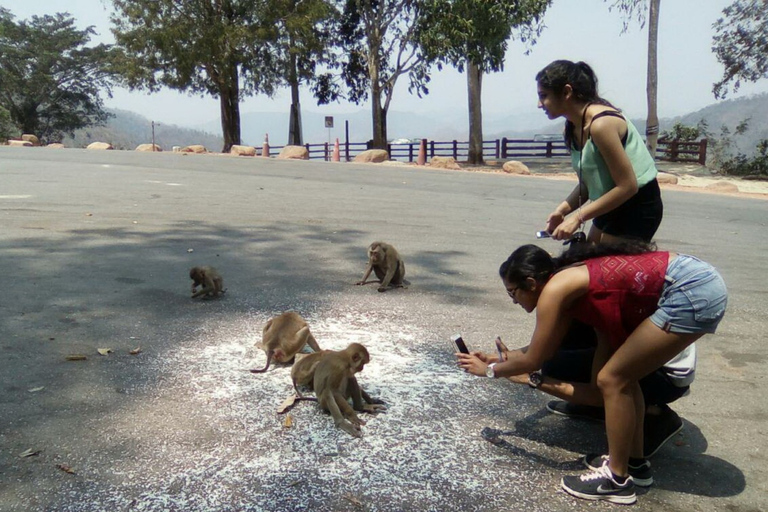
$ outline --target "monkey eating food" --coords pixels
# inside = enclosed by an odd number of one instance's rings
[[[223,279],[217,270],[211,266],[196,266],[190,269],[189,275],[193,282],[191,289],[192,298],[203,296],[204,298],[215,297],[227,291],[223,287]],[[202,286],[201,290],[197,291],[198,286]]]
[[[251,373],[261,373],[267,371],[273,359],[281,363],[293,362],[295,355],[299,352],[308,344],[314,352],[321,352],[320,347],[312,334],[306,321],[296,312],[288,311],[269,320],[263,328],[262,347],[267,356],[266,366],[261,369],[251,369]]]
[[[367,349],[359,343],[353,343],[341,351],[327,350],[310,355],[297,362],[292,371],[292,377],[298,400],[313,400],[309,397],[303,397],[298,390],[298,386],[307,386],[314,390],[320,407],[332,415],[336,427],[355,437],[362,437],[361,426],[367,423],[358,417],[355,411],[374,414],[386,410],[381,401],[373,399],[359,386],[355,374],[361,372],[370,359]],[[352,405],[347,401],[352,398]]]
[[[368,265],[361,281],[355,283],[358,285],[364,285],[373,270],[381,285],[377,288],[379,292],[385,292],[390,286],[395,287],[402,287],[408,283],[404,280],[405,272],[405,268],[404,263],[396,249],[391,245],[386,243],[377,241],[372,243],[368,249]]]

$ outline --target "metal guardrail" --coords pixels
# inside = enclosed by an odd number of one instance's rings
[[[490,159],[549,158],[568,158],[570,155],[563,141],[500,138],[483,142],[483,158]],[[707,139],[694,142],[662,141],[657,142],[656,158],[664,161],[697,163],[704,166],[706,162]],[[469,141],[442,141],[426,140],[426,158],[432,158],[436,156],[446,157],[450,156],[457,160],[467,159],[469,152]],[[391,159],[413,162],[417,160],[420,142],[409,142],[411,143],[388,144],[387,149]],[[340,146],[340,155],[342,160],[350,161],[358,154],[372,147],[370,142],[342,142]],[[332,160],[333,144],[327,143],[320,144],[304,144],[310,159]],[[285,146],[272,146],[271,150],[278,151]]]

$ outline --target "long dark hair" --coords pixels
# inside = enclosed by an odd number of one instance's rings
[[[570,85],[576,99],[586,103],[600,104],[616,108],[607,100],[598,95],[598,80],[593,70],[587,63],[580,61],[575,63],[568,60],[555,60],[536,74],[536,81],[541,87],[560,95],[562,94],[566,85]],[[566,119],[564,135],[566,146],[570,149],[574,148],[574,125]]]
[[[538,282],[545,282],[552,274],[570,265],[590,259],[615,255],[632,255],[656,251],[656,244],[632,240],[615,242],[595,244],[591,243],[574,244],[559,256],[553,257],[545,250],[533,244],[524,245],[515,250],[499,268],[500,277],[509,283],[516,284],[524,289],[528,288],[524,281],[529,277]]]

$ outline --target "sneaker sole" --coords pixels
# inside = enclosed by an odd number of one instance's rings
[[[637,499],[636,494],[633,494],[625,496],[617,495],[598,495],[584,494],[573,490],[567,487],[561,479],[561,487],[566,493],[579,498],[592,501],[607,501],[611,503],[629,505],[636,503]]]
[[[644,454],[644,456],[646,459],[650,458],[658,452],[670,439],[683,430],[684,424],[681,424],[679,428],[674,431],[667,437],[658,444],[658,445],[652,452]]]

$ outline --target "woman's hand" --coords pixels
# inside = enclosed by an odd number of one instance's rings
[[[458,365],[467,372],[477,376],[485,376],[486,369],[489,364],[479,357],[482,356],[487,360],[487,355],[475,352],[476,353],[468,354],[458,353]]]
[[[547,218],[546,225],[546,231],[551,233],[564,221],[565,217],[560,211],[556,210],[550,214]]]
[[[581,224],[576,214],[573,214],[562,222],[554,231],[550,231],[553,239],[558,240],[569,240],[572,236],[579,228]]]

